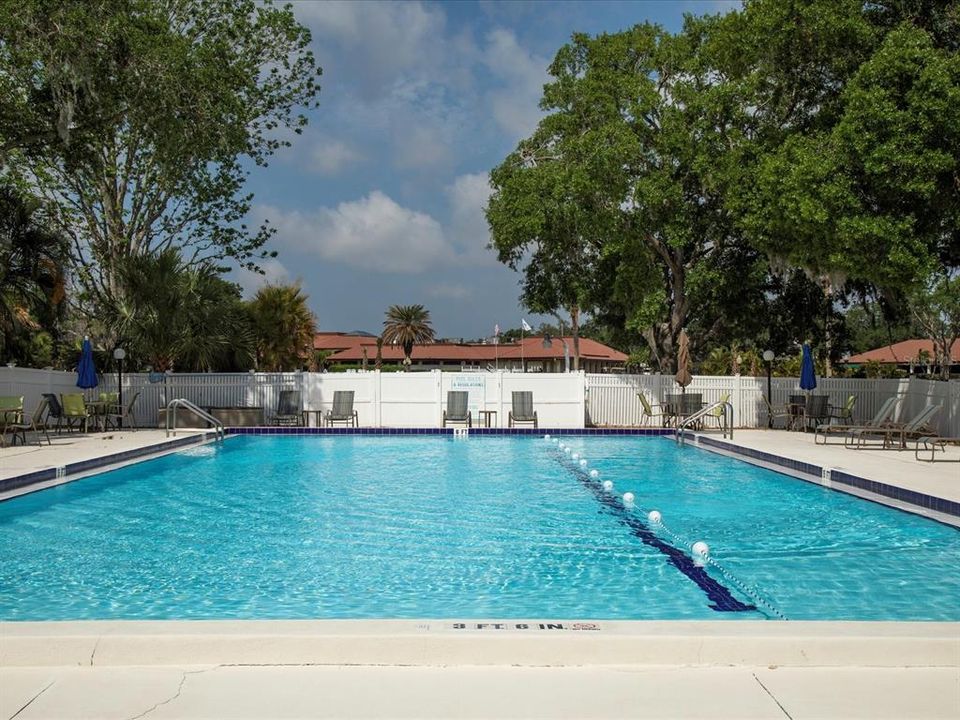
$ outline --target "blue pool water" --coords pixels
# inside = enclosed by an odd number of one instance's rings
[[[960,533],[953,528],[835,492],[663,438],[619,437],[563,437],[601,476],[593,480],[552,443],[536,437],[348,436],[330,437],[246,436],[186,451],[0,503],[0,620],[223,618],[465,618],[684,619],[885,619],[960,620]],[[716,565],[696,566],[688,545],[697,539],[709,542]],[[664,528],[648,523],[646,510],[660,510]],[[628,490],[636,494],[636,508],[625,507],[619,496]],[[602,480],[615,482],[615,493],[603,492]]]

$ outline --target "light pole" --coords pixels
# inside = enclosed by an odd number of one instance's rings
[[[123,363],[125,356],[125,350],[121,347],[116,347],[113,353],[113,357],[117,362],[118,382],[117,386],[118,390],[118,410],[119,414],[118,421],[118,428],[122,429],[123,409],[122,381]]]
[[[775,357],[775,353],[771,350],[767,350],[763,352],[763,360],[765,361],[767,374],[767,392],[768,414],[768,429],[772,427],[772,395],[771,391],[772,383],[771,377],[772,369],[772,362]]]

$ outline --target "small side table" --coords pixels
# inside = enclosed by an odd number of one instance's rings
[[[486,428],[497,427],[497,423],[496,419],[497,415],[497,410],[479,410],[478,413],[482,426]],[[491,417],[493,418],[491,426]]]
[[[302,411],[303,425],[306,427],[310,427],[309,419],[311,413],[315,415],[315,427],[322,427],[322,409],[306,409]]]

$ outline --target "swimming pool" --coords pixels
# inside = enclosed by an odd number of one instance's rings
[[[563,436],[570,453],[542,437],[349,436],[243,436],[162,457],[0,503],[0,620],[268,618],[871,619],[960,620],[960,580],[956,571],[960,533],[953,528],[842,494],[664,438]],[[711,561],[701,568],[688,546],[699,539],[711,545]],[[652,508],[662,512],[662,526],[646,518]],[[621,499],[628,490],[637,496],[632,508]],[[584,468],[572,453],[587,457]]]

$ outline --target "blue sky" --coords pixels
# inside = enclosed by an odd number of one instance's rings
[[[487,174],[535,127],[541,115],[537,105],[551,59],[573,32],[613,32],[649,20],[677,30],[685,13],[713,13],[736,7],[736,2],[481,2],[294,2],[294,13],[313,33],[313,50],[323,71],[320,107],[309,114],[310,124],[268,167],[253,169],[248,189],[256,194],[251,219],[268,219],[278,231],[271,246],[280,256],[264,264],[265,277],[242,272],[235,276],[249,295],[263,282],[301,280],[321,329],[379,331],[388,305],[422,303],[430,310],[437,336],[475,338],[491,334],[495,322],[503,328],[519,326],[521,316],[536,324],[537,320],[518,305],[520,275],[499,264],[486,246],[490,239],[482,213],[489,193]]]

